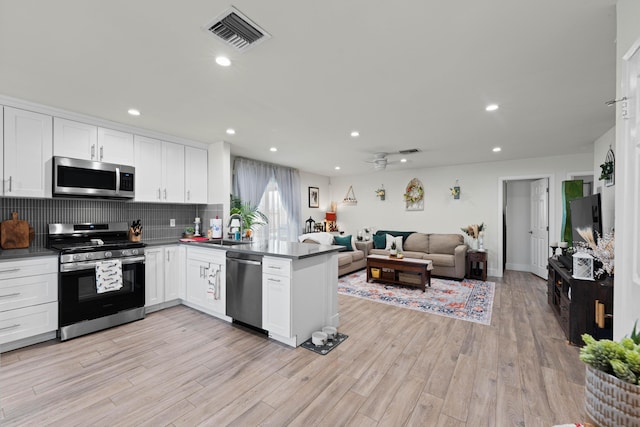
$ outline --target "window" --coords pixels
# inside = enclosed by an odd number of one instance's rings
[[[261,227],[255,231],[256,240],[261,241],[268,240],[291,241],[296,241],[298,233],[293,228],[287,212],[282,203],[277,183],[274,178],[271,178],[266,188],[258,208],[262,212],[268,217],[269,221],[267,225]]]

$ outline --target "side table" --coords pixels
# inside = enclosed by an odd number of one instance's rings
[[[470,250],[467,253],[467,259],[466,274],[467,278],[479,280],[486,281],[487,277],[487,270],[488,264],[486,251]]]

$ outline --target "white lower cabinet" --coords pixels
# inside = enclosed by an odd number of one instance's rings
[[[0,352],[6,351],[54,338],[58,327],[58,257],[37,257],[21,260],[16,260],[0,262]]]
[[[172,246],[160,247],[147,247],[145,250],[145,306],[149,312],[179,303],[180,293],[180,288],[183,284],[182,275],[184,261],[179,254],[179,247],[176,245]]]
[[[185,304],[191,307],[225,320],[229,321],[231,320],[226,314],[226,251],[213,249],[202,249],[187,247],[186,274],[186,287]]]
[[[263,257],[263,297],[262,301],[263,323],[263,329],[267,330],[271,335],[275,334],[286,338],[290,338],[292,334],[291,327],[291,284],[290,280],[291,264],[291,260]]]
[[[321,330],[325,326],[339,327],[339,320],[337,310],[337,255],[332,253],[300,259],[264,256],[263,261],[263,329],[267,330],[271,338],[294,347],[298,346],[311,337],[312,332]]]

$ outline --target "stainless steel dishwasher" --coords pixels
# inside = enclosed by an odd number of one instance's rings
[[[249,254],[231,251],[227,251],[226,266],[226,314],[237,322],[262,330],[262,255]]]

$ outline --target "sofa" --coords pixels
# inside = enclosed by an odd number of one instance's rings
[[[368,253],[368,245],[364,242],[355,241],[351,235],[345,236],[336,236],[338,240],[345,239],[350,241],[352,251],[345,247],[345,250],[338,252],[338,275],[341,276],[362,269],[366,268],[366,260]],[[324,244],[329,244],[340,245],[342,241],[336,242],[334,237],[331,233],[321,232],[316,233],[308,233],[299,237],[299,241],[303,243]]]
[[[461,279],[465,277],[467,246],[464,242],[464,237],[460,234],[447,234],[411,232],[380,230],[375,233],[372,241],[367,242],[368,246],[367,254],[389,255],[389,251],[385,249],[386,245],[386,234],[396,237],[402,236],[402,254],[407,258],[414,258],[431,260],[433,265],[432,275]]]

